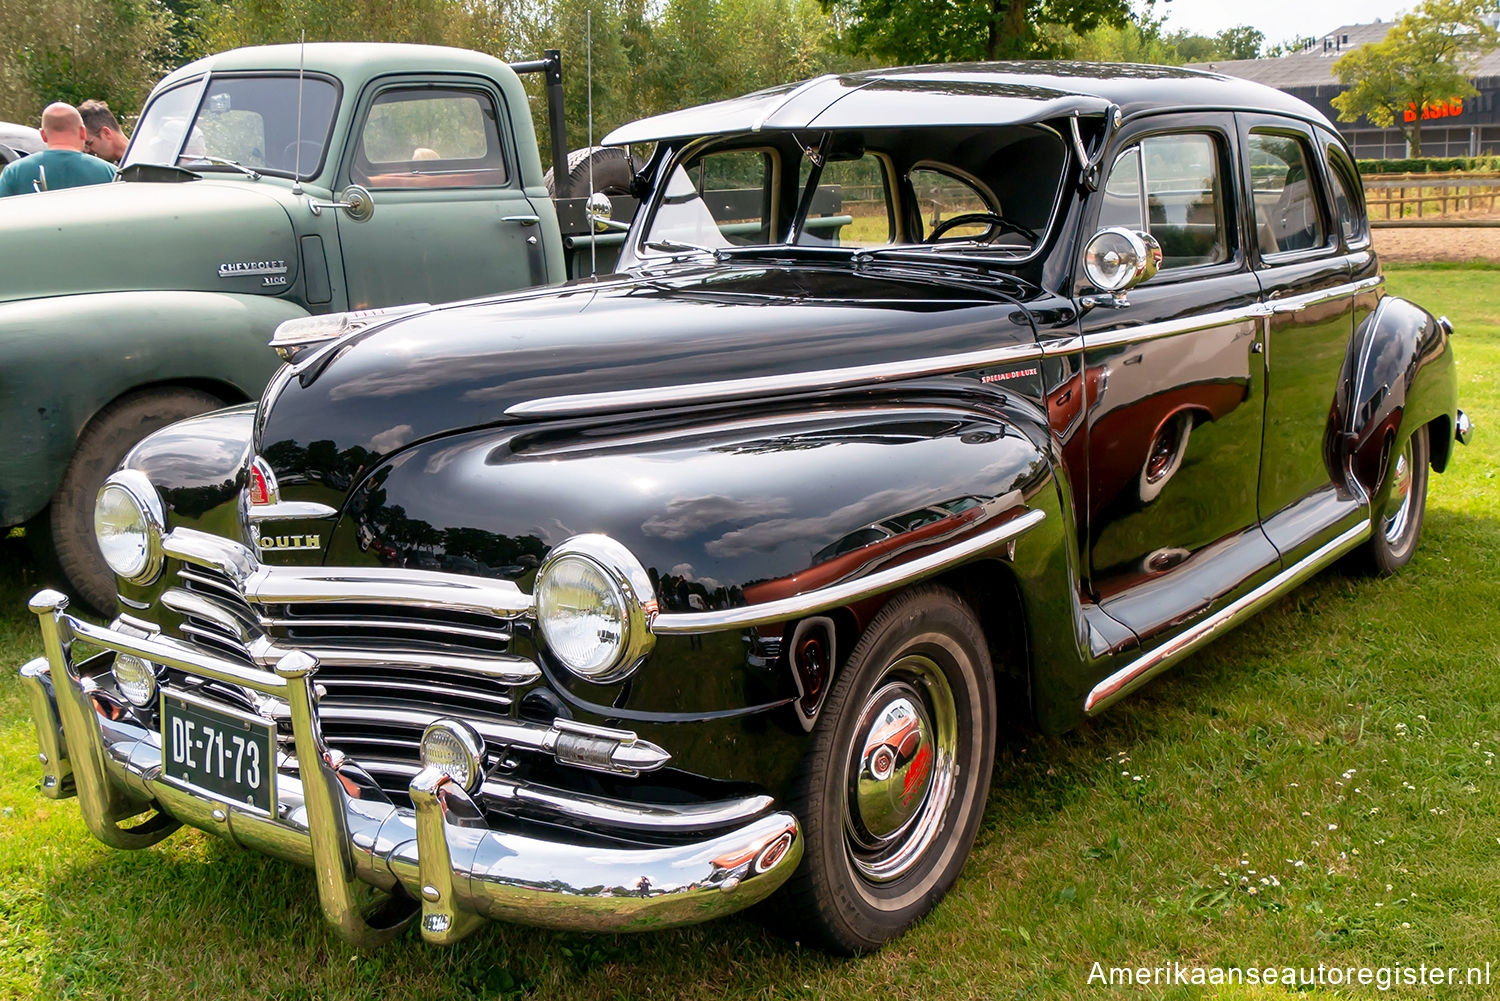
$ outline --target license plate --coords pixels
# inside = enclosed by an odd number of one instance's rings
[[[208,703],[184,693],[163,691],[161,699],[163,774],[167,778],[203,791],[225,802],[246,806],[270,815],[275,799],[275,752],[274,723]]]

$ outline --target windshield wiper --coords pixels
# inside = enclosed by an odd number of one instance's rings
[[[930,256],[953,251],[967,251],[978,250],[1025,254],[1032,248],[998,245],[985,241],[975,240],[954,240],[931,244],[901,244],[859,249],[853,256],[854,263],[863,263],[879,257],[894,256],[905,254],[924,256]]]
[[[693,252],[707,254],[713,257],[717,261],[722,259],[719,250],[694,244],[668,239],[661,239],[653,241],[648,241],[643,245],[649,249],[670,253]]]
[[[192,158],[216,165],[226,166],[238,171],[254,180],[260,180],[262,175],[253,169],[244,166],[236,161],[211,155],[199,155]]]

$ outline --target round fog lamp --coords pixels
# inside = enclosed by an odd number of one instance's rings
[[[157,683],[155,668],[151,663],[133,655],[121,653],[116,656],[112,668],[112,672],[116,686],[122,696],[132,705],[143,708],[151,704],[156,695]]]
[[[475,792],[484,778],[484,741],[471,726],[456,720],[444,719],[435,721],[426,728],[420,741],[419,752],[421,762],[424,767],[435,769],[469,793]]]
[[[149,583],[159,572],[162,562],[163,515],[160,498],[144,474],[132,469],[115,473],[107,479],[97,495],[94,514],[96,540],[107,564],[116,575],[140,584]]]

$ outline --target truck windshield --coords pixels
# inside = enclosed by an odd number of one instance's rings
[[[673,161],[654,204],[641,243],[645,253],[672,253],[683,247],[722,251],[739,247],[799,245],[861,249],[902,247],[1026,258],[1039,251],[1056,212],[1068,157],[1067,145],[1056,130],[1041,124],[1016,126],[882,129],[732,136],[694,145]]]
[[[326,79],[309,76],[302,81],[301,128],[298,132],[298,80],[295,74],[287,76],[232,77],[216,75],[207,80],[192,80],[159,94],[143,112],[122,167],[140,163],[176,165],[196,171],[234,171],[230,165],[213,163],[214,159],[229,161],[267,173],[290,177],[297,171],[304,180],[318,173],[338,100],[338,89]]]

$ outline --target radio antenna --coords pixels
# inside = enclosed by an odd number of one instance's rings
[[[590,199],[596,190],[594,182],[594,172],[593,168],[594,154],[592,95],[592,39],[591,8],[586,13],[586,69],[587,101],[587,142],[588,186]],[[597,232],[591,232],[590,246],[591,250],[591,276],[597,275]]]
[[[299,60],[296,134],[294,138],[295,145],[294,160],[294,179],[291,191],[293,196],[301,196],[303,192],[300,174],[300,158],[302,142],[303,102],[303,88],[305,65],[305,27],[301,32],[299,47]]]

